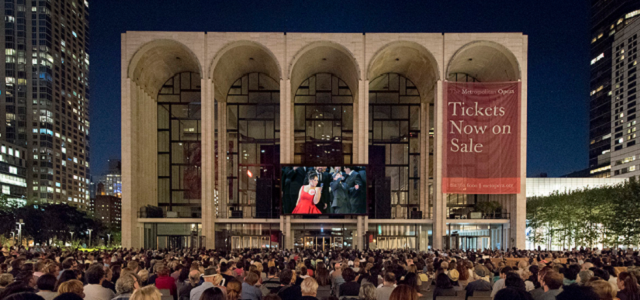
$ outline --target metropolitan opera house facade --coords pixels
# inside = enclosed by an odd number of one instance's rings
[[[121,35],[122,167],[122,247],[203,247],[221,249],[266,248],[287,249],[345,247],[361,249],[385,249],[410,248],[419,250],[452,248],[469,249],[525,247],[526,207],[527,70],[528,37],[520,33],[320,33],[262,32],[133,32]],[[506,82],[517,84],[517,129],[517,147],[509,151],[518,159],[511,164],[516,173],[509,176],[517,186],[508,193],[454,192],[444,188],[448,126],[445,116],[446,86],[459,83],[488,84]],[[376,169],[381,174],[376,180],[367,180],[367,212],[363,214],[306,216],[286,214],[281,210],[282,166],[355,165]],[[463,161],[462,171],[487,162],[477,158]]]

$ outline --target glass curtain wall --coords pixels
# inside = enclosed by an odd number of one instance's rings
[[[272,186],[279,177],[279,170],[280,109],[279,105],[280,99],[279,84],[273,78],[261,73],[250,73],[240,78],[231,86],[227,98],[227,143],[229,159],[227,161],[229,192],[228,207],[242,212],[243,217],[254,217],[256,212],[256,194],[257,188],[261,181]],[[271,191],[277,191],[274,187]],[[272,199],[280,199],[276,197]]]
[[[158,95],[157,101],[158,161],[158,204],[166,213],[166,217],[200,217],[201,213],[201,100],[200,74],[191,72],[184,72],[175,75],[164,83]]]
[[[297,89],[294,100],[295,146],[294,152],[296,164],[336,165],[351,164],[352,160],[353,126],[353,94],[345,82],[333,74],[327,73],[318,73],[305,80]]]
[[[386,73],[372,80],[369,87],[370,110],[369,117],[369,131],[370,157],[372,157],[371,152],[383,152],[379,157],[384,156],[384,177],[390,180],[391,217],[405,219],[411,217],[411,211],[420,209],[420,138],[421,99],[417,88],[413,82],[401,75],[394,73]],[[379,164],[383,162],[375,162]]]

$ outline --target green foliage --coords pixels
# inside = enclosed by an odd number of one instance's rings
[[[496,212],[500,210],[501,210],[502,207],[500,203],[496,201],[482,201],[484,202],[480,202],[476,203],[475,208],[478,211],[482,212],[486,215],[488,215]]]
[[[30,202],[23,207],[0,206],[0,219],[3,220],[0,224],[0,235],[7,237],[10,236],[11,232],[16,232],[16,221],[22,219],[24,223],[22,230],[23,237],[29,237],[36,243],[45,244],[56,243],[63,244],[71,240],[71,232],[74,232],[73,237],[82,240],[88,240],[89,235],[87,232],[89,228],[93,230],[91,236],[92,240],[97,240],[108,232],[106,228],[101,221],[89,216],[86,212],[79,210],[75,207],[65,204],[46,204],[35,205]]]
[[[529,241],[537,245],[551,245],[564,248],[581,247],[594,247],[599,244],[603,244],[609,247],[621,245],[629,246],[636,245],[640,242],[640,184],[633,178],[624,184],[595,188],[589,188],[568,192],[557,192],[545,197],[534,197],[527,199],[527,224],[532,230],[528,237]]]

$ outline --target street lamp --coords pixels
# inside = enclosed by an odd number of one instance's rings
[[[110,243],[110,235],[112,234],[108,233],[107,235],[108,237],[108,241],[107,245],[111,244]]]
[[[74,231],[70,231],[71,239],[72,244],[73,242],[73,237]]]
[[[24,225],[23,219],[20,219],[18,223],[17,221],[17,225],[19,226],[19,230],[18,234],[19,238],[19,244],[22,245],[22,238],[21,231],[22,225]]]
[[[91,244],[91,232],[94,230],[92,229],[88,229],[89,237],[89,241],[88,245],[90,248]]]

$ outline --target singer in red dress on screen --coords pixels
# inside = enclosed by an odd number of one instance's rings
[[[312,172],[312,173],[308,175],[309,179],[309,185],[303,185],[300,190],[299,195],[296,206],[292,212],[292,214],[321,214],[321,211],[315,205],[320,201],[322,188],[317,186],[318,182],[318,176],[316,172]]]

